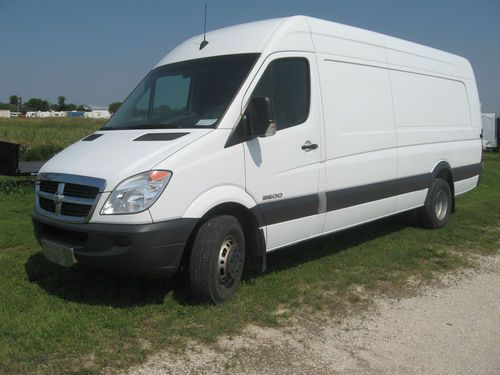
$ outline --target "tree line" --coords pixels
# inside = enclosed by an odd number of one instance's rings
[[[0,103],[0,109],[7,110],[14,112],[20,112],[25,113],[29,111],[70,111],[91,111],[92,109],[86,105],[79,105],[71,103],[66,103],[66,100],[65,96],[58,96],[57,103],[51,103],[46,100],[39,98],[31,98],[27,101],[23,102],[21,97],[15,95],[11,95],[8,103]],[[121,104],[121,102],[115,102],[110,104],[108,109],[113,114]]]

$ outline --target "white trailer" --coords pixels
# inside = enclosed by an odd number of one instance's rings
[[[50,111],[50,117],[65,117],[67,116],[67,112],[65,111]]]
[[[483,149],[487,151],[498,151],[499,124],[499,119],[495,113],[482,113],[482,141]]]
[[[109,119],[111,116],[110,112],[107,110],[91,110],[93,111],[85,112],[84,115],[85,118],[100,119]]]

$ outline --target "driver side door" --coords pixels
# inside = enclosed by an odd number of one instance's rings
[[[246,183],[246,190],[255,200],[264,217],[267,233],[267,251],[308,238],[322,232],[324,220],[324,212],[321,208],[320,196],[318,192],[322,167],[321,158],[323,150],[321,122],[321,110],[319,104],[319,91],[315,59],[312,53],[277,53],[270,56],[262,66],[244,101],[246,104],[253,96],[269,97],[274,108],[277,132],[272,136],[255,138],[244,142]]]

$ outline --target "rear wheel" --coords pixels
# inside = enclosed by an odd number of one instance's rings
[[[191,251],[189,270],[190,284],[193,296],[198,302],[217,304],[221,303],[231,298],[240,282],[244,267],[245,253],[245,246],[244,233],[238,220],[234,216],[225,215],[212,218],[201,225],[196,234]]]
[[[438,229],[443,227],[447,224],[452,208],[452,201],[451,190],[446,180],[437,177],[433,182],[426,201],[425,205],[418,210],[419,218],[422,225],[427,228],[434,229]]]

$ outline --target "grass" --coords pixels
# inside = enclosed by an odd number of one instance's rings
[[[102,127],[105,121],[98,119],[68,118],[14,118],[10,119],[0,119],[0,140],[10,142],[21,144],[20,160],[46,160],[69,145]]]
[[[213,342],[222,334],[235,335],[250,323],[262,326],[286,325],[286,317],[317,312],[341,316],[349,309],[364,308],[373,294],[386,293],[390,295],[404,293],[409,286],[409,279],[432,280],[436,275],[471,265],[470,256],[498,254],[500,238],[500,154],[486,154],[484,175],[479,188],[457,198],[457,210],[446,229],[434,231],[408,226],[402,216],[379,221],[297,245],[271,254],[268,259],[268,271],[262,275],[248,275],[233,300],[221,306],[198,306],[190,302],[182,275],[171,281],[151,280],[122,276],[109,275],[79,267],[64,269],[46,261],[33,237],[29,215],[34,199],[30,179],[0,180],[0,339],[0,373],[97,373],[107,367],[122,368],[145,359],[147,355],[161,349],[182,350],[192,339],[203,342]],[[284,315],[276,315],[278,310],[288,312]]]

